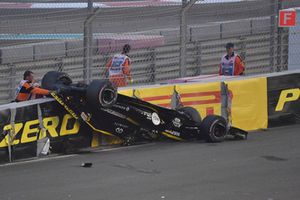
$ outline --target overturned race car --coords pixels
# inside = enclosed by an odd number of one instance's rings
[[[122,140],[124,145],[131,145],[140,142],[170,139],[181,141],[196,140],[194,139],[204,140],[208,142],[223,142],[226,138],[235,139],[247,139],[247,132],[231,126],[227,122],[223,117],[215,115],[208,115],[202,120],[197,110],[191,107],[180,107],[176,109],[170,109],[149,103],[135,97],[130,97],[117,93],[117,89],[107,80],[94,80],[89,84],[77,83],[73,83],[71,79],[66,73],[50,71],[42,78],[42,87],[46,89],[52,90],[51,95],[62,107],[76,119],[85,124],[94,132],[112,136],[116,136]]]

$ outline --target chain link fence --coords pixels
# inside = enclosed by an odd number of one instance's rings
[[[120,52],[123,45],[128,43],[133,47],[129,55],[132,60],[132,74],[135,85],[140,85],[160,83],[183,76],[180,72],[184,70],[186,76],[193,76],[217,73],[221,56],[226,52],[224,47],[227,42],[234,42],[236,51],[243,58],[246,65],[246,75],[265,73],[287,70],[290,61],[295,66],[300,64],[296,57],[299,52],[300,35],[299,29],[279,28],[277,24],[278,10],[300,6],[297,1],[261,0],[250,1],[244,0],[206,0],[194,3],[189,1],[163,0],[116,1],[102,2],[96,1],[47,1],[47,3],[24,3],[24,1],[6,2],[0,2],[0,103],[6,103],[14,99],[15,89],[25,70],[33,70],[38,81],[46,72],[52,70],[64,71],[70,74],[74,81],[88,81],[92,79],[106,79],[105,65],[113,55]],[[190,3],[190,8],[183,13],[183,8]],[[186,38],[181,41],[184,27]]]

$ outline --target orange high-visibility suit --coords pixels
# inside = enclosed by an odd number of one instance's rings
[[[110,81],[118,87],[122,87],[127,86],[128,83],[127,80],[131,81],[131,75],[130,71],[131,63],[130,59],[127,55],[123,54],[117,54],[106,64],[106,68],[107,68],[109,73],[109,77]]]
[[[229,57],[226,53],[221,59],[221,62],[219,68],[219,75],[232,76],[242,75],[244,73],[245,67],[243,62],[239,55],[238,55],[234,53],[230,56]]]
[[[15,101],[18,102],[23,101],[30,100],[33,94],[46,95],[48,95],[50,93],[49,90],[43,89],[36,87],[32,86],[32,84],[27,80],[22,80],[18,86],[18,87],[16,91],[16,96]]]

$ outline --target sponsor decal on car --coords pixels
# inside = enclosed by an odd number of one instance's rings
[[[60,97],[54,92],[52,92],[51,95],[56,101],[64,107],[66,111],[67,111],[76,119],[78,119],[79,118],[77,114],[67,105],[66,105]]]
[[[169,138],[180,141],[184,141],[184,138],[183,140],[180,136],[179,138],[180,134],[180,133],[176,131],[168,130],[164,130],[166,131],[161,132],[161,134]]]
[[[110,114],[118,117],[123,119],[127,117],[126,116],[120,113],[110,109],[105,109],[101,108],[101,110]]]
[[[116,104],[114,104],[113,107],[116,108],[123,110],[128,111],[130,110],[129,106],[124,106]]]
[[[91,116],[88,112],[87,114],[83,112],[82,112],[80,116],[81,116],[81,118],[85,121],[90,121],[91,117]]]
[[[114,124],[116,127],[127,128],[130,126],[120,123],[116,122]]]
[[[142,115],[143,113],[144,117],[145,115],[148,120],[152,120],[152,113],[143,111],[141,113]]]
[[[162,122],[161,121],[157,113],[154,112],[154,114],[153,112],[151,118],[154,125],[158,125]]]
[[[170,134],[175,136],[180,137],[181,133],[177,131],[171,130],[166,130],[165,132],[169,133]]]
[[[121,134],[122,134],[124,130],[123,129],[123,128],[118,127],[115,129],[116,133]]]
[[[178,128],[180,128],[182,125],[181,120],[178,118],[174,118],[172,121],[173,125]]]

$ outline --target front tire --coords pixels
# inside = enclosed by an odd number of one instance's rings
[[[55,90],[59,89],[61,85],[62,85],[66,86],[71,84],[72,82],[72,81],[68,74],[61,72],[53,71],[49,71],[43,76],[42,83],[42,88],[49,90]]]
[[[223,117],[215,115],[210,115],[206,117],[205,117],[202,122],[200,128],[200,133],[205,136],[204,137],[207,142],[215,143],[224,141],[227,133],[227,125],[226,121]]]
[[[117,89],[112,85],[110,81],[104,80],[93,80],[88,86],[86,94],[88,103],[89,103],[94,106],[98,107],[99,105],[104,108],[107,108],[111,107],[116,103],[117,99]]]

